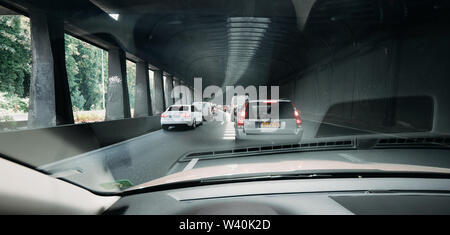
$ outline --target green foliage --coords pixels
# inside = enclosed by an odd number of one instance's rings
[[[134,109],[134,101],[135,93],[136,75],[136,64],[132,62],[127,60],[126,64],[127,76],[127,82],[129,95],[130,105],[131,109]]]
[[[29,81],[31,76],[31,51],[30,28],[30,23],[27,17],[15,16],[0,16],[0,122],[6,122],[14,124],[13,114],[23,112],[28,112]]]
[[[0,106],[6,113],[2,114],[4,118],[7,113],[28,111],[28,101],[31,73],[31,65],[32,61],[30,23],[29,18],[22,16],[0,16],[0,85],[1,101]],[[66,67],[71,98],[74,111],[87,110],[85,111],[103,109],[103,86],[106,92],[108,72],[108,53],[92,45],[68,35],[65,35],[65,53]],[[134,93],[136,70],[135,64],[131,63],[127,68],[131,108],[134,104]],[[103,58],[104,84],[102,84],[102,54]]]
[[[93,110],[102,109],[103,96],[102,89],[101,59],[103,52],[104,62],[105,79],[107,76],[107,61],[104,60],[107,54],[101,49],[75,38],[69,35],[65,35],[65,45],[66,67],[71,95],[71,99],[75,110]]]
[[[28,112],[28,102],[29,102],[28,98],[21,98],[16,95],[0,92],[0,116],[6,117],[8,113],[15,112],[13,113],[22,112]]]
[[[12,95],[16,95],[22,98],[29,96],[29,82],[31,75],[31,52],[30,23],[27,17],[20,16],[0,16],[0,92],[5,92]]]

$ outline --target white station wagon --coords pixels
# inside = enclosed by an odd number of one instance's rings
[[[194,105],[171,105],[166,111],[161,114],[161,125],[164,130],[167,130],[171,126],[177,126],[181,125],[196,128],[197,126],[202,124],[202,115],[201,111],[197,109]]]

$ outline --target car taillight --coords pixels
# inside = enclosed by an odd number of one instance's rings
[[[237,122],[237,126],[244,126],[244,120],[246,116],[245,110],[244,112],[243,110],[240,114],[240,115]]]
[[[301,126],[302,122],[300,117],[300,113],[296,110],[294,112],[294,117],[295,115],[297,127]]]
[[[167,118],[169,116],[167,114],[163,113],[161,114],[161,118]]]

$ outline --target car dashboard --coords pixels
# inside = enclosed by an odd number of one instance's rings
[[[275,180],[251,182],[229,183],[183,188],[124,196],[108,209],[104,214],[153,214],[184,215],[288,215],[335,214],[341,215],[364,214],[450,214],[450,179],[414,178],[340,178],[338,179],[303,179]]]

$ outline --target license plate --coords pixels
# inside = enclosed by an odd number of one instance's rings
[[[278,122],[262,122],[261,124],[260,122],[260,127],[263,128],[280,128],[280,123]]]

